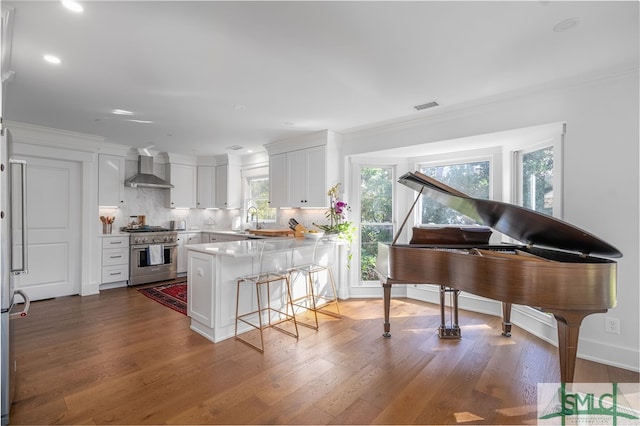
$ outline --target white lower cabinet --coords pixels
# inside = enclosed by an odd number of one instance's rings
[[[194,244],[199,244],[203,242],[209,242],[207,241],[203,241],[202,234],[199,232],[192,232],[190,233],[179,233],[178,236],[177,272],[178,274],[187,272],[187,250],[185,249],[185,245]]]
[[[102,236],[102,270],[101,284],[109,284],[119,282],[126,282],[129,278],[129,236]]]

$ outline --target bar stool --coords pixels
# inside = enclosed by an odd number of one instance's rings
[[[336,287],[332,271],[330,265],[322,264],[321,253],[321,248],[326,245],[320,240],[314,243],[312,259],[310,263],[295,264],[296,255],[296,251],[294,251],[292,260],[294,264],[289,270],[292,292],[295,297],[292,302],[294,307],[302,308],[313,313],[313,317],[315,325],[298,320],[298,324],[317,330],[319,329],[317,312],[337,318],[341,318]],[[319,287],[318,276],[326,271],[329,287],[324,290]],[[299,295],[297,291],[296,284],[300,275],[304,276],[305,287]],[[335,312],[327,309],[335,304]]]
[[[291,264],[292,248],[284,251],[279,250],[275,252],[270,251],[277,245],[264,241],[258,241],[258,251],[257,262],[254,257],[254,273],[237,278],[235,338],[264,354],[264,342],[263,329],[268,328],[273,328],[287,335],[298,338],[298,329],[293,307],[288,269]],[[244,313],[240,312],[241,285],[255,286],[257,309]],[[259,330],[260,345],[253,343],[247,339],[238,334],[238,323],[244,323],[255,329]],[[278,283],[285,288],[284,296],[280,298],[280,307],[272,307],[271,290],[271,283]],[[289,321],[293,322],[294,332],[282,328],[280,324]],[[266,306],[263,306],[263,290],[266,290]],[[272,319],[272,314],[276,314],[277,318]],[[266,320],[262,317],[266,314]]]

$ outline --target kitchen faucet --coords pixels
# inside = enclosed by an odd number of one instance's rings
[[[247,210],[247,222],[251,221],[250,220],[250,217],[255,217],[255,228],[256,230],[260,229],[258,214],[258,209],[254,206],[250,206]],[[254,213],[250,216],[249,214],[253,209]]]

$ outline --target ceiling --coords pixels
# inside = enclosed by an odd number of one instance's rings
[[[414,119],[465,103],[584,74],[638,67],[638,2],[589,1],[439,2],[334,2],[84,1],[82,13],[70,12],[57,1],[2,1],[3,12],[13,8],[13,31],[10,57],[3,57],[3,80],[8,79],[3,94],[4,119],[99,136],[108,142],[190,155],[246,154],[248,149],[261,150],[263,144],[323,129],[346,132],[384,122]],[[571,18],[578,24],[562,32],[553,27]],[[60,57],[61,63],[53,65],[42,60],[45,53]],[[413,106],[435,101],[441,106],[419,111]],[[114,108],[130,111],[131,115],[113,115]]]

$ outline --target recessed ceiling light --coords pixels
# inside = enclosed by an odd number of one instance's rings
[[[154,122],[146,120],[128,119],[130,120],[125,120],[127,121],[137,123],[146,124],[150,124]]]
[[[133,112],[127,110],[119,109],[116,109],[112,110],[112,113],[116,115],[133,115]]]
[[[564,32],[569,30],[575,27],[579,22],[579,18],[573,17],[575,18],[570,18],[562,21],[556,24],[553,29],[554,32]]]
[[[224,149],[231,150],[239,150],[243,149],[243,147],[238,145],[231,145],[233,146],[229,146]]]
[[[53,55],[47,54],[43,56],[44,60],[52,64],[60,64],[61,62],[60,58],[57,57]]]
[[[62,0],[61,2],[64,7],[74,12],[79,13],[83,12],[83,7],[78,3],[74,1],[70,0]]]

